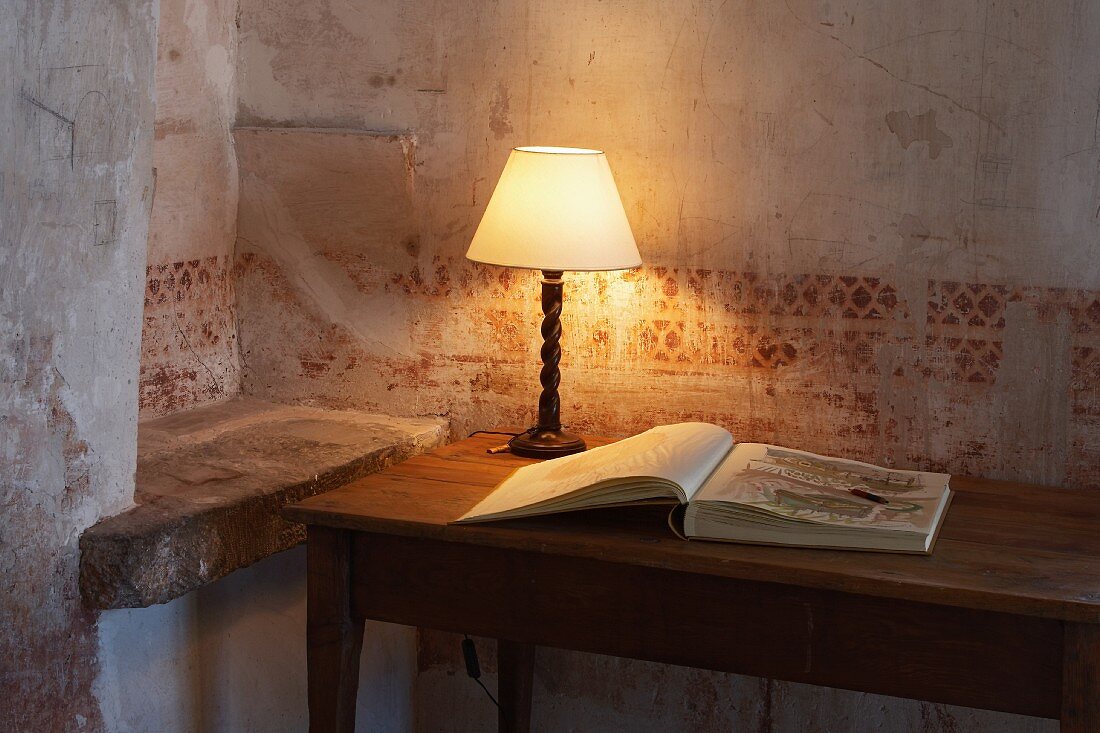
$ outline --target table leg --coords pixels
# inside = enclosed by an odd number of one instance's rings
[[[1100,625],[1066,622],[1065,627],[1062,691],[1061,733],[1094,733],[1100,730]]]
[[[343,530],[312,526],[307,529],[307,642],[309,729],[311,733],[352,733],[355,725],[355,713],[364,620],[352,617],[350,602],[350,533]]]
[[[502,733],[529,733],[531,712],[533,673],[535,650],[535,645],[521,643],[500,639],[498,643],[498,694],[499,698],[498,731]]]

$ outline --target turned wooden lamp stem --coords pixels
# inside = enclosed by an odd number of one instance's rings
[[[542,289],[542,311],[544,315],[541,332],[544,341],[541,350],[542,368],[539,376],[542,389],[539,400],[538,423],[534,428],[513,438],[509,444],[512,453],[526,457],[547,458],[567,455],[585,450],[586,446],[582,438],[563,431],[561,426],[559,393],[561,348],[560,343],[562,331],[560,319],[563,303],[563,271],[543,270]]]
[[[562,271],[543,271],[542,288],[542,311],[544,315],[541,331],[544,342],[541,349],[542,369],[540,373],[540,382],[543,389],[540,395],[537,430],[560,430],[560,400],[558,392],[560,381],[560,371],[559,366],[561,355],[560,341],[562,332],[560,318],[563,302],[563,292]]]

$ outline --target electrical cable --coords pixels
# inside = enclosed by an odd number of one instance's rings
[[[480,434],[501,435],[513,437],[529,432],[529,430],[522,433],[518,433],[502,431],[482,430],[476,430],[468,435],[467,438]]]
[[[489,690],[485,686],[480,679],[473,680],[484,690],[486,694],[496,707],[499,709],[500,706],[498,702]]]

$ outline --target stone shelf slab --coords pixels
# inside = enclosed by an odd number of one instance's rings
[[[290,548],[304,540],[304,528],[280,517],[280,506],[322,492],[444,444],[448,433],[445,421],[272,404],[250,399],[236,399],[141,423],[139,430],[135,506],[89,528],[81,537],[81,593],[87,605],[99,609],[141,607],[167,602],[272,554]]]

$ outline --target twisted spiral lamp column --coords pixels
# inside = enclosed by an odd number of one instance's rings
[[[586,446],[582,439],[562,430],[560,418],[560,400],[558,392],[560,381],[559,365],[561,356],[560,340],[562,332],[560,320],[563,300],[562,271],[552,271],[544,270],[542,284],[542,309],[544,316],[541,331],[544,341],[541,351],[543,366],[539,376],[542,389],[539,401],[538,422],[535,428],[512,439],[509,444],[512,453],[526,457],[547,458],[567,455],[585,450]]]

